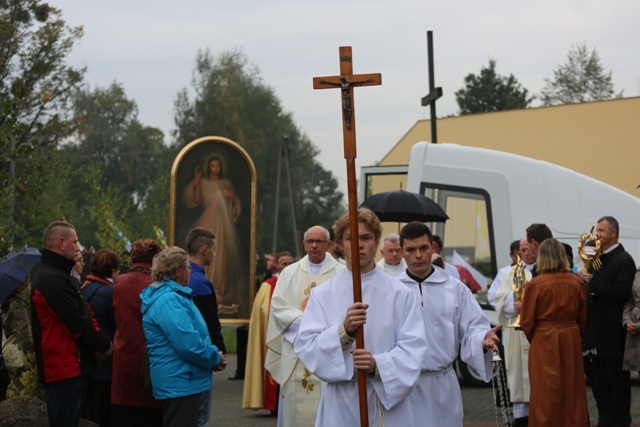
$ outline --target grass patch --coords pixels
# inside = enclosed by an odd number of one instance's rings
[[[222,327],[222,333],[227,351],[228,354],[237,354],[237,350],[236,327]]]

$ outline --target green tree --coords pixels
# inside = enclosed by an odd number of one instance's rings
[[[89,158],[92,166],[100,166],[104,172],[100,183],[118,187],[136,210],[141,209],[151,187],[158,175],[158,162],[166,150],[163,141],[164,136],[161,130],[143,125],[137,118],[138,112],[136,102],[127,98],[122,85],[114,83],[107,88],[96,88],[92,90],[80,90],[74,96],[74,121],[76,126],[74,137],[75,154],[83,165]]]
[[[461,115],[527,108],[535,97],[528,97],[528,90],[523,87],[511,73],[507,78],[496,73],[496,60],[490,59],[487,67],[481,68],[479,75],[469,74],[464,79],[465,87],[455,92],[455,97],[459,107]]]
[[[61,18],[61,11],[37,0],[8,0],[0,2],[0,185],[3,189],[0,204],[0,235],[3,239],[0,245],[4,249],[13,245],[40,244],[27,239],[36,232],[26,228],[35,227],[41,231],[46,224],[31,224],[27,226],[23,220],[29,216],[30,201],[37,200],[44,190],[45,177],[51,178],[48,170],[53,148],[70,133],[71,123],[64,117],[69,101],[70,90],[81,83],[84,70],[66,66],[65,61],[74,44],[82,35],[82,27],[69,28]]]
[[[216,135],[227,137],[237,142],[247,151],[254,161],[258,176],[257,248],[261,252],[271,251],[277,168],[277,162],[283,136],[287,136],[297,223],[300,232],[315,224],[329,224],[334,220],[343,195],[336,190],[337,182],[315,159],[319,150],[295,125],[291,114],[284,112],[280,103],[273,90],[262,82],[257,67],[251,65],[242,51],[232,51],[223,53],[216,58],[208,51],[200,51],[197,55],[190,92],[185,88],[178,93],[175,103],[175,118],[174,147],[180,148],[198,137]],[[286,178],[283,172],[281,181],[279,227],[277,248],[293,250],[292,243],[293,239]]]
[[[318,224],[330,229],[335,220],[341,213],[341,204],[343,195],[338,189],[338,183],[331,173],[325,169],[314,159],[308,172],[308,179],[301,183],[299,198],[299,202],[302,208],[299,214],[301,223],[307,226],[300,232],[304,232],[310,226]],[[326,212],[334,212],[328,218]]]
[[[75,130],[71,142],[62,148],[62,155],[70,166],[70,179],[74,188],[76,211],[81,212],[75,224],[83,244],[102,247],[109,242],[109,248],[119,251],[113,244],[109,230],[101,228],[105,220],[102,216],[107,215],[113,223],[125,222],[132,240],[140,236],[153,237],[154,233],[153,226],[165,227],[158,221],[167,219],[168,205],[158,206],[158,199],[163,197],[153,188],[160,187],[165,189],[163,177],[169,173],[174,150],[164,145],[163,134],[159,129],[143,125],[137,118],[137,104],[127,97],[122,86],[116,82],[106,88],[82,89],[75,93],[73,99],[73,115]],[[117,202],[117,211],[105,212],[104,201],[112,204]],[[114,216],[123,212],[129,212],[128,218]],[[87,178],[94,176],[97,181],[95,185]],[[98,214],[92,211],[98,208],[102,211]],[[97,191],[108,187],[109,192]],[[150,206],[157,210],[151,212]],[[156,198],[150,201],[150,195]]]
[[[623,93],[615,94],[612,79],[612,72],[605,73],[598,54],[595,48],[589,53],[585,42],[572,47],[569,51],[566,63],[559,66],[553,73],[553,79],[544,78],[545,84],[541,91],[540,98],[545,106],[564,104],[578,103],[622,97]]]
[[[86,178],[91,190],[86,193],[86,209],[96,227],[93,237],[95,238],[98,248],[107,248],[115,251],[120,257],[122,266],[130,265],[130,258],[128,254],[129,246],[128,233],[131,215],[122,199],[123,195],[114,187],[106,187],[101,185],[100,180],[101,172],[97,167],[88,171]]]

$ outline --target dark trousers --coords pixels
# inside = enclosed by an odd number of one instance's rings
[[[631,396],[630,381],[630,372],[622,370],[622,359],[616,359],[600,358],[596,356],[593,359],[591,365],[591,386],[598,409],[598,427],[627,427],[631,424],[630,405]]]
[[[53,382],[45,385],[45,389],[47,396],[47,408],[49,427],[64,427],[77,426],[80,422],[82,405],[85,395],[87,380],[83,377],[76,377],[69,379]]]
[[[118,405],[112,405],[112,415],[111,419],[113,427],[163,427],[163,418],[162,409],[134,407],[130,407]]]
[[[82,418],[93,421],[103,427],[111,427],[111,381],[89,381],[87,388],[85,400],[82,411]]]
[[[248,337],[248,326],[241,326],[236,329],[237,362],[236,376],[244,378],[245,374],[245,369],[247,353]]]
[[[7,390],[10,384],[10,378],[7,367],[6,367],[4,359],[1,352],[1,347],[0,350],[0,403],[6,398]]]
[[[163,417],[164,427],[196,427],[198,422],[198,409],[200,405],[202,397],[202,393],[198,393],[196,394],[164,400],[163,413]]]

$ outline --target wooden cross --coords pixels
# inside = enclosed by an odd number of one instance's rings
[[[320,77],[313,78],[313,83],[314,89],[321,89],[340,88],[341,92],[343,119],[344,154],[345,159],[356,158],[355,112],[355,108],[353,98],[353,87],[362,86],[381,85],[381,74],[367,74],[353,75],[353,65],[352,60],[351,47],[339,47],[340,72],[340,76]]]
[[[443,96],[443,92],[441,87],[435,87],[435,83],[433,59],[433,42],[432,31],[427,31],[428,57],[429,79],[429,94],[421,99],[421,105],[425,106],[429,105],[430,107],[432,143],[437,143],[436,111],[436,100]]]
[[[353,75],[353,68],[351,47],[339,47],[340,75],[328,77],[317,77],[313,79],[314,89],[340,88],[341,92],[343,123],[344,155],[347,165],[348,200],[350,224],[350,232],[353,242],[358,242],[359,231],[357,191],[355,168],[356,151],[355,110],[353,98],[353,87],[361,86],[381,85],[381,74],[369,74]],[[359,244],[353,243],[351,247],[351,261],[353,284],[354,302],[362,302],[361,279],[359,260]],[[361,426],[368,426],[367,389],[366,371],[358,370],[358,379],[360,419]],[[364,338],[363,329],[361,326],[356,332],[356,348],[364,349]]]

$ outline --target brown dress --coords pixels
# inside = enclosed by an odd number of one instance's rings
[[[542,426],[588,426],[589,422],[586,387],[583,368],[583,362],[580,331],[586,326],[586,289],[581,279],[571,272],[541,274],[530,281],[526,287],[521,316],[521,327],[531,344],[529,358],[530,394],[529,427]]]

